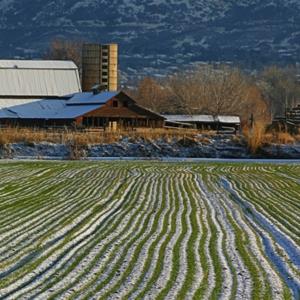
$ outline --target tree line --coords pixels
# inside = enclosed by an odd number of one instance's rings
[[[296,67],[289,67],[283,68],[276,66],[270,66],[255,74],[250,74],[238,68],[230,66],[220,66],[207,65],[203,66],[199,66],[195,69],[172,75],[162,80],[149,77],[143,79],[132,93],[139,103],[153,110],[163,113],[186,114],[226,114],[239,115],[245,123],[253,115],[256,120],[263,121],[270,121],[272,118],[285,115],[286,110],[300,104],[300,73]]]
[[[283,67],[273,66],[268,66],[258,72],[246,72],[234,66],[222,65],[201,65],[192,69],[171,75],[163,79],[158,79],[150,77],[145,78],[136,84],[137,87],[128,91],[140,104],[159,113],[188,114],[228,114],[239,115],[245,123],[252,115],[256,120],[269,122],[272,118],[285,115],[286,110],[295,106],[300,102],[300,69],[294,66]],[[73,41],[60,39],[56,39],[51,42],[44,56],[47,59],[69,59],[74,61],[81,70],[81,52],[83,41]]]

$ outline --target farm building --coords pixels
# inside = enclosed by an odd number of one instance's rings
[[[97,92],[90,92],[78,93],[60,98],[51,98],[6,108],[0,109],[0,125],[14,125],[30,127],[38,126],[42,127],[55,126],[77,126],[110,128],[115,129],[119,127],[125,128],[146,127],[155,128],[164,126],[164,117],[140,106],[130,97],[123,92]]]
[[[210,115],[163,115],[166,119],[166,126],[181,127],[188,127],[200,129],[213,129],[215,122],[214,117]]]
[[[298,104],[298,105],[286,111],[286,115],[283,117],[278,117],[273,120],[273,123],[277,123],[281,122],[282,124],[287,123],[287,125],[293,126],[296,127],[300,127],[300,104]]]
[[[106,90],[111,91],[117,91],[118,87],[118,44],[108,44],[104,45],[98,44],[84,44],[82,51],[82,87],[83,91],[89,91],[95,84],[99,84],[105,86]]]
[[[300,104],[298,104],[298,105],[292,108],[287,110],[285,116],[275,117],[272,121],[272,128],[273,128],[280,131],[281,130],[287,130],[291,133],[297,133],[300,127]]]
[[[23,60],[0,60],[0,108],[9,107],[28,103],[42,99],[59,97],[70,94],[81,92],[81,87],[78,69],[76,65],[71,61]]]
[[[164,115],[165,119],[166,126],[179,127],[188,127],[197,129],[208,130],[216,130],[226,128],[231,128],[235,130],[239,129],[241,122],[240,117],[236,116],[224,116],[202,115]]]
[[[233,128],[236,130],[238,130],[240,128],[241,124],[241,120],[239,116],[232,116],[218,115],[220,116],[216,116],[215,119],[219,130],[220,129],[225,128],[223,129],[229,128]]]

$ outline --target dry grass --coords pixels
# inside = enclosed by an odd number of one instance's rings
[[[200,131],[188,129],[180,130],[182,129],[139,129],[131,131],[114,131],[92,130],[83,132],[81,131],[72,131],[68,130],[60,131],[36,129],[16,128],[6,128],[0,130],[0,145],[3,145],[11,143],[32,143],[47,142],[65,144],[74,145],[101,144],[107,144],[117,142],[126,137],[133,141],[139,138],[152,141],[159,139],[163,139],[170,142],[173,138],[179,139],[193,139],[197,133],[198,135]],[[214,134],[212,133],[207,133],[208,134]]]
[[[300,134],[298,135],[291,135],[290,133],[281,131],[266,132],[267,123],[257,123],[252,130],[248,128],[244,128],[243,132],[246,138],[248,145],[249,148],[252,153],[254,153],[258,151],[258,149],[265,145],[273,143],[276,144],[293,144],[296,142],[300,141]]]
[[[291,135],[291,134],[284,132],[279,132],[278,134],[277,132],[276,141],[277,139],[278,143],[283,144],[291,144],[295,143],[297,138],[296,137]]]
[[[246,137],[249,149],[253,153],[257,152],[257,150],[261,147],[264,142],[265,130],[265,124],[261,123],[257,123],[252,129],[246,128],[244,128],[244,133]]]
[[[175,139],[180,140],[187,144],[194,140],[204,143],[210,143],[209,136],[217,134],[213,131],[200,132],[204,133],[203,137],[199,137],[199,131],[191,129],[139,129],[131,131],[106,131],[94,129],[85,132],[81,131],[60,130],[62,131],[52,130],[17,128],[0,129],[0,145],[15,143],[36,143],[47,142],[70,145],[73,150],[74,147],[74,153],[83,146],[90,144],[109,144],[117,142],[126,137],[130,141],[135,141],[138,139],[143,139],[149,141],[156,141],[160,139],[170,142]],[[250,151],[254,153],[262,146],[270,143],[285,144],[291,144],[300,141],[300,134],[293,136],[285,132],[276,132],[266,133],[266,123],[257,123],[251,131],[249,128],[244,128],[243,132],[247,142]],[[232,139],[238,143],[240,140],[240,136],[233,136]]]

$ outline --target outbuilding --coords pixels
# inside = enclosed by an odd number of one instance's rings
[[[240,129],[241,123],[240,117],[238,116],[220,115],[221,116],[216,116],[217,128],[220,130],[233,129],[236,131]]]
[[[210,115],[200,115],[163,115],[166,119],[165,124],[169,127],[184,127],[182,128],[188,127],[203,130],[212,130],[227,131],[225,130],[237,131],[240,127],[241,121],[239,116],[221,115],[216,116]]]
[[[59,98],[51,98],[6,108],[0,110],[0,123],[3,125],[13,125],[31,127],[68,126],[79,127],[94,127],[115,129],[118,128],[134,128],[138,127],[159,128],[164,126],[164,117],[137,104],[133,99],[123,92],[91,92],[77,93]]]
[[[70,94],[81,92],[81,87],[78,69],[74,62],[70,61],[36,60],[0,60],[0,108],[5,108],[22,104],[26,104],[43,99],[58,98]]]
[[[177,127],[187,127],[204,130],[205,129],[210,130],[208,129],[213,129],[215,125],[215,120],[213,116],[211,115],[190,115],[184,114],[186,115],[163,115],[166,119],[166,126]]]

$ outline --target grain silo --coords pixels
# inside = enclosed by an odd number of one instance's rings
[[[116,91],[118,88],[118,44],[107,44],[103,45],[97,44],[83,44],[82,61],[82,85],[83,91],[90,91],[95,84],[99,84],[109,91]]]

